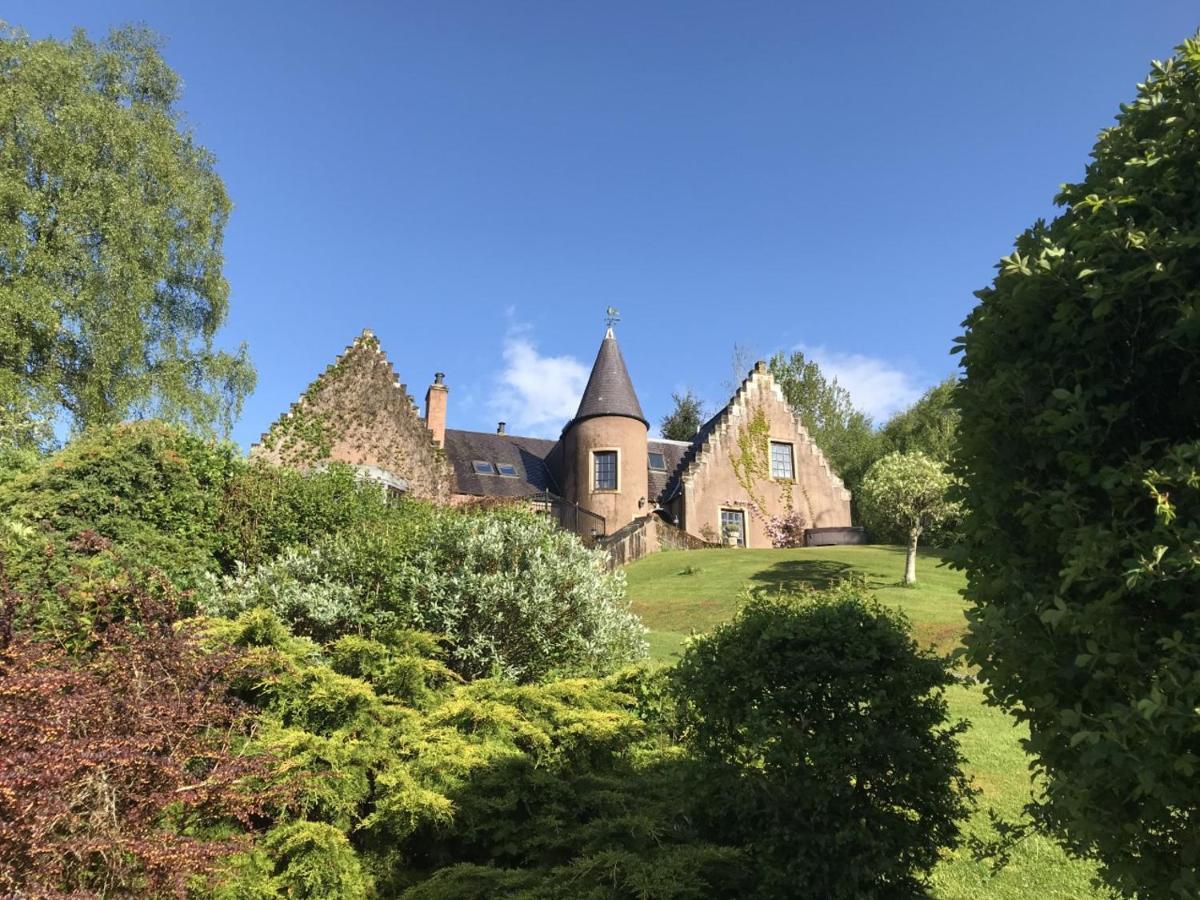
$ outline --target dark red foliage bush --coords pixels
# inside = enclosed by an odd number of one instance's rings
[[[13,631],[12,622],[24,599],[5,587],[0,625],[0,896],[182,895],[190,878],[209,870],[222,856],[241,848],[269,792],[263,790],[269,760],[243,753],[253,725],[252,711],[229,696],[224,672],[231,667],[230,653],[207,653],[180,624],[170,589],[109,588],[97,596],[88,634],[60,640]]]

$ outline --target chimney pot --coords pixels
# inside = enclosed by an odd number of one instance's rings
[[[506,434],[506,421],[499,421],[496,433],[499,434]]]
[[[436,372],[434,376],[434,384],[438,385],[442,385],[444,382],[444,378],[445,376],[443,372]]]

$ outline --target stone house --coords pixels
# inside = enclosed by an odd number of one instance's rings
[[[770,548],[769,524],[789,514],[797,515],[810,536],[826,542],[852,541],[850,495],[785,399],[764,363],[758,362],[723,409],[704,424],[690,441],[653,439],[611,327],[603,339],[576,414],[556,440],[512,435],[501,422],[494,433],[447,429],[449,388],[439,372],[427,389],[423,416],[370,331],[365,331],[312,384],[251,449],[251,457],[306,469],[333,460],[349,463],[393,490],[440,502],[464,502],[479,498],[525,499],[557,513],[561,521],[588,539],[615,535],[636,523],[666,522],[700,540]]]

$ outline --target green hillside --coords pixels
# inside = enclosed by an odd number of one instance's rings
[[[949,570],[937,554],[924,552],[918,563],[918,586],[900,587],[905,552],[899,547],[868,546],[767,550],[672,551],[653,555],[626,567],[629,597],[650,631],[651,654],[657,661],[671,662],[690,633],[701,633],[732,616],[745,587],[777,590],[802,582],[820,585],[855,571],[863,573],[881,600],[904,611],[919,642],[950,652],[958,645],[965,626],[962,574]],[[959,848],[934,874],[936,898],[1088,898],[1105,896],[1090,887],[1091,865],[1068,859],[1053,841],[1031,836],[1017,846],[1007,867],[993,876],[987,864],[974,861],[967,847]],[[987,813],[990,808],[1010,820],[1017,816],[1031,784],[1027,760],[1020,746],[1020,730],[1008,716],[983,704],[983,692],[978,686],[961,686],[949,691],[951,713],[972,725],[962,740],[969,759],[969,773],[981,792],[978,810],[966,829],[971,836],[993,837]]]

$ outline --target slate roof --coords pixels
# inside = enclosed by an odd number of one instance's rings
[[[611,328],[609,328],[601,345],[575,417],[565,428],[578,421],[597,416],[616,415],[637,419],[648,426],[621,353]]]
[[[556,453],[561,447],[558,441],[505,434],[446,429],[445,451],[455,473],[456,493],[481,496],[520,497],[547,491],[561,495],[562,491],[555,473]],[[662,453],[666,463],[666,471],[648,470],[649,497],[661,502],[691,445],[686,442],[650,438],[647,451]],[[517,478],[495,475],[481,475],[475,472],[472,464],[476,460],[513,465],[518,473]]]
[[[666,462],[666,472],[649,469],[648,474],[649,483],[648,490],[650,498],[659,503],[664,503],[666,495],[666,491],[685,454],[690,450],[691,444],[687,442],[662,439],[649,439],[648,444],[648,452],[658,452],[663,454]]]
[[[453,468],[456,482],[456,493],[482,496],[521,497],[549,490],[557,494],[561,492],[552,475],[547,460],[556,445],[557,441],[504,434],[447,429],[445,433],[445,453]],[[516,467],[517,477],[477,474],[472,466],[475,460],[490,462],[494,465],[508,464]]]
[[[701,449],[733,404],[733,399],[728,405],[720,410],[706,422],[702,425],[680,455],[675,466],[669,466],[670,472],[662,491],[657,499],[660,504],[664,504],[674,496],[678,491],[683,473],[695,459]]]

